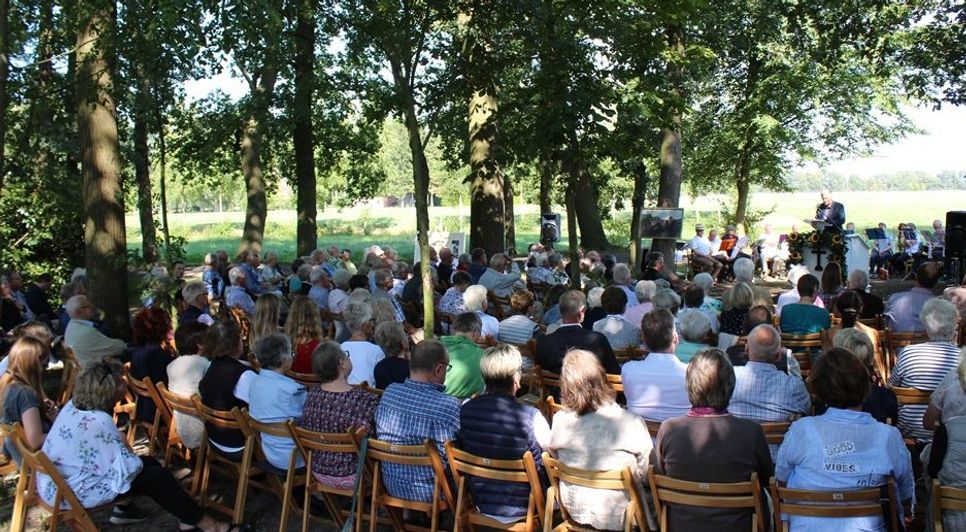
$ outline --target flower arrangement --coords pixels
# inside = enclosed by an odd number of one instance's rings
[[[846,240],[840,233],[811,231],[807,233],[792,233],[788,235],[789,257],[788,262],[793,265],[802,263],[804,259],[804,252],[808,247],[814,251],[825,251],[828,262],[843,262],[848,251]]]

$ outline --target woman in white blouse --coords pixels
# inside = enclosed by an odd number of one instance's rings
[[[114,403],[125,393],[120,368],[116,363],[105,361],[88,368],[77,377],[73,398],[59,414],[43,446],[43,451],[52,461],[85,508],[90,508],[108,503],[125,494],[148,496],[164,509],[178,518],[182,530],[202,530],[206,532],[226,532],[230,527],[204,515],[204,511],[181,487],[177,480],[153,458],[135,455],[113,422],[112,414]],[[38,474],[37,487],[39,495],[51,505],[55,497],[56,487],[47,475]],[[116,507],[110,521],[116,524],[128,524],[145,519],[147,515],[134,516],[138,513]]]

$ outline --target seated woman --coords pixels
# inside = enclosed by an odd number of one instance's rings
[[[823,331],[829,328],[831,324],[830,315],[826,309],[817,305],[820,300],[816,298],[819,282],[817,278],[810,274],[804,274],[797,280],[797,289],[799,297],[797,302],[787,304],[779,310],[780,318],[780,330],[784,333],[800,335],[816,333]]]
[[[929,478],[938,479],[943,486],[966,488],[966,474],[961,466],[966,460],[966,348],[961,353],[960,361],[956,371],[950,372],[939,385],[933,394],[928,408],[923,418],[923,426],[928,430],[935,429],[933,441],[923,452],[923,458]],[[943,516],[943,524],[946,530],[966,530],[966,512],[956,511],[944,511]],[[934,508],[926,515],[933,516]]]
[[[227,531],[229,527],[208,517],[191,496],[183,490],[177,480],[153,458],[135,455],[113,422],[112,414],[114,405],[124,392],[120,365],[106,361],[94,364],[77,377],[72,399],[57,417],[43,446],[44,451],[85,508],[91,508],[108,503],[123,495],[145,495],[179,519],[181,530]],[[52,504],[56,487],[47,475],[37,474],[37,492],[48,504]],[[128,524],[148,517],[142,514],[135,519],[132,511],[115,508],[110,521],[116,524]]]
[[[584,319],[581,325],[585,330],[593,330],[593,326],[599,321],[607,317],[607,312],[602,305],[602,299],[605,288],[599,287],[593,287],[587,293],[587,307]],[[559,303],[559,298],[565,290],[557,289],[551,289],[552,294],[548,295],[548,300],[554,301],[554,306],[549,307],[544,314],[543,322],[546,326],[560,321]],[[628,320],[631,323],[639,326],[640,321],[635,322]],[[555,285],[565,289],[567,288],[563,285]]]
[[[871,383],[870,393],[862,405],[862,411],[871,414],[877,421],[885,423],[891,420],[894,424],[898,419],[898,403],[895,393],[885,386],[875,367],[874,347],[866,334],[856,328],[840,330],[834,337],[834,347],[848,350],[862,361],[870,375]],[[825,405],[816,404],[816,414],[822,414],[825,410]]]
[[[720,332],[726,333],[736,336],[740,336],[742,332],[742,327],[746,316],[749,310],[754,304],[754,293],[750,286],[744,282],[739,282],[734,287],[732,293],[732,301],[733,307],[720,313]]]
[[[658,433],[655,451],[655,471],[676,479],[693,482],[728,483],[749,481],[752,473],[757,473],[762,489],[766,490],[774,468],[765,435],[760,425],[754,421],[733,416],[727,410],[736,382],[734,371],[725,353],[719,349],[711,348],[698,352],[690,362],[686,371],[686,388],[692,408],[686,416],[664,420]],[[751,529],[752,511],[745,509],[682,507],[670,505],[668,509],[669,530],[725,530],[744,531]]]
[[[460,413],[460,439],[464,450],[480,457],[502,460],[518,460],[529,450],[537,462],[538,471],[542,474],[541,452],[550,444],[550,428],[545,418],[537,409],[517,402],[514,395],[520,388],[522,372],[522,357],[516,346],[500,344],[486,350],[480,362],[480,367],[485,385],[485,392],[463,404]],[[482,513],[503,518],[526,516],[528,508],[529,486],[481,479],[474,479],[471,485],[474,501]]]
[[[533,309],[535,299],[533,293],[528,290],[520,290],[512,294],[510,298],[510,306],[513,314],[499,323],[499,341],[505,343],[516,345],[524,345],[533,338],[539,329],[538,325],[530,319],[529,315]]]
[[[565,408],[553,416],[549,453],[567,465],[584,469],[601,471],[630,467],[639,481],[644,478],[653,446],[650,436],[640,418],[618,406],[615,401],[615,392],[608,382],[605,372],[596,355],[586,350],[573,349],[564,357],[561,378],[561,398]],[[628,501],[623,493],[617,491],[571,486],[562,480],[560,497],[573,519],[582,524],[599,529],[614,530],[622,529]]]
[[[879,351],[879,334],[877,330],[858,321],[859,316],[861,316],[864,308],[863,300],[860,294],[852,289],[843,292],[836,298],[832,308],[833,315],[840,318],[840,323],[832,325],[823,335],[823,351],[833,347],[835,336],[842,330],[853,328],[868,336],[869,342],[873,347],[873,354],[874,360],[884,360]]]
[[[175,355],[172,343],[172,320],[167,311],[155,306],[141,309],[134,317],[132,324],[133,343],[137,346],[132,353],[130,372],[133,378],[140,380],[147,376],[153,383],[167,383],[168,378],[166,368]],[[136,407],[136,415],[139,420],[150,421],[154,419],[156,409],[154,401],[138,397]]]
[[[835,348],[818,358],[811,372],[809,383],[812,393],[830,408],[824,415],[802,418],[792,424],[778,453],[775,475],[778,481],[794,489],[817,490],[859,489],[883,484],[889,475],[895,478],[900,504],[909,501],[914,494],[914,480],[910,456],[898,428],[877,422],[870,414],[861,411],[861,406],[870,389],[870,378],[864,363],[845,349]],[[887,530],[882,516],[848,518],[844,519],[800,516],[790,516],[790,530]]]
[[[193,281],[185,284],[181,291],[183,300],[186,306],[184,311],[179,318],[179,326],[186,323],[193,322],[199,322],[210,326],[214,321],[210,314],[209,305],[209,295],[205,283],[198,281]]]
[[[6,359],[8,365],[6,371],[0,377],[0,421],[7,424],[18,422],[22,424],[26,437],[26,442],[32,450],[41,447],[50,428],[52,417],[56,415],[56,407],[45,397],[42,386],[42,373],[49,360],[50,348],[45,342],[31,336],[26,336],[17,340],[12,347]],[[11,441],[4,441],[3,449],[6,455],[20,465],[20,455]]]
[[[296,296],[293,300],[285,326],[285,331],[295,348],[295,356],[292,366],[292,371],[305,374],[311,373],[311,355],[315,348],[323,338],[323,333],[319,308],[308,296]]]
[[[258,297],[255,304],[254,318],[253,318],[249,335],[249,346],[253,346],[263,337],[280,332],[281,314],[281,298],[273,293],[267,292]]]
[[[167,376],[167,386],[170,392],[186,397],[190,397],[199,393],[199,384],[210,364],[210,360],[204,355],[205,350],[201,347],[209,327],[197,321],[180,325],[175,333],[175,346],[179,354],[166,368]],[[201,445],[204,432],[204,425],[199,418],[174,411],[173,416],[175,425],[178,435],[186,447],[194,449]]]
[[[694,282],[684,291],[682,302],[684,309],[693,310],[701,312],[708,318],[712,333],[716,335],[720,332],[720,326],[718,319],[720,312],[705,307],[705,293],[703,289]]]
[[[707,315],[702,311],[695,309],[686,309],[680,313],[677,321],[681,339],[675,350],[675,356],[683,362],[688,364],[698,352],[711,347],[713,337],[711,323]]]
[[[605,289],[601,297],[602,307],[607,314],[605,318],[599,320],[593,325],[592,330],[602,334],[606,337],[612,349],[617,350],[639,345],[641,340],[640,324],[634,324],[627,321],[623,316],[627,306],[627,296],[622,287],[611,286]]]
[[[340,268],[335,271],[332,277],[332,283],[333,287],[329,293],[328,302],[328,309],[331,313],[340,314],[344,311],[349,299],[349,284],[352,274],[344,268]],[[335,323],[335,337],[336,341],[343,341],[348,338],[349,334],[343,320],[337,320]]]
[[[248,406],[250,386],[256,374],[250,367],[240,361],[244,349],[239,328],[232,319],[217,322],[209,328],[204,343],[204,350],[212,360],[198,386],[202,403],[215,410],[229,411],[236,407],[242,408]],[[210,424],[205,425],[206,432],[213,449],[223,454],[240,458],[244,449],[245,439],[240,431],[220,428]]]
[[[723,305],[721,300],[711,296],[711,292],[714,285],[714,280],[710,273],[703,272],[695,275],[692,284],[699,287],[703,290],[704,294],[703,302],[701,306],[701,310],[710,311],[717,313],[721,312]]]
[[[387,321],[376,326],[373,336],[376,343],[383,351],[386,357],[375,365],[374,372],[375,388],[383,390],[390,384],[404,382],[409,376],[409,363],[410,341],[409,337],[401,323],[394,321]]]
[[[374,370],[377,363],[384,359],[385,355],[379,346],[369,341],[374,328],[372,307],[369,303],[361,300],[351,300],[344,312],[345,322],[351,334],[350,338],[341,344],[342,348],[347,352],[353,363],[351,372],[348,379],[350,384],[375,383]]]
[[[448,288],[441,298],[439,304],[439,312],[443,314],[448,314],[454,317],[467,311],[463,301],[463,294],[467,288],[472,284],[471,278],[467,272],[456,271],[452,277],[452,286]]]
[[[293,357],[291,341],[285,334],[275,333],[261,338],[254,346],[255,356],[262,370],[252,379],[249,396],[249,412],[252,418],[263,423],[278,423],[301,417],[306,399],[306,388],[285,374],[292,366]],[[269,463],[280,470],[287,470],[296,444],[291,438],[287,438],[264,434],[261,438],[261,447]],[[297,452],[296,467],[301,467],[305,464],[301,454]]]
[[[306,429],[323,433],[345,433],[349,428],[361,429],[371,434],[374,424],[374,415],[379,399],[376,395],[350,385],[347,379],[352,370],[352,363],[339,344],[325,339],[317,347],[312,356],[313,372],[322,383],[308,391],[303,415],[299,424]],[[311,469],[317,480],[324,485],[340,489],[353,489],[358,457],[353,453],[336,453],[314,452],[311,459]]]
[[[818,296],[824,303],[827,309],[834,309],[836,300],[845,290],[843,283],[842,267],[836,262],[829,262],[825,267],[822,274]]]

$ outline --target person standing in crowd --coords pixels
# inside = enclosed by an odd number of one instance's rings
[[[842,232],[846,217],[845,209],[842,203],[833,201],[832,195],[830,191],[826,189],[821,192],[821,197],[822,201],[816,206],[815,219],[824,221],[828,223],[828,227],[837,232]]]

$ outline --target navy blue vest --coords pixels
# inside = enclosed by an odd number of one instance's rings
[[[492,459],[519,460],[526,451],[530,451],[536,460],[539,473],[544,477],[541,458],[541,450],[533,433],[533,417],[537,411],[532,407],[520,404],[511,395],[486,395],[472,399],[461,407],[461,439],[464,450],[475,455]],[[491,515],[513,517],[526,515],[530,490],[528,486],[522,484],[471,478],[470,489],[480,511]]]

